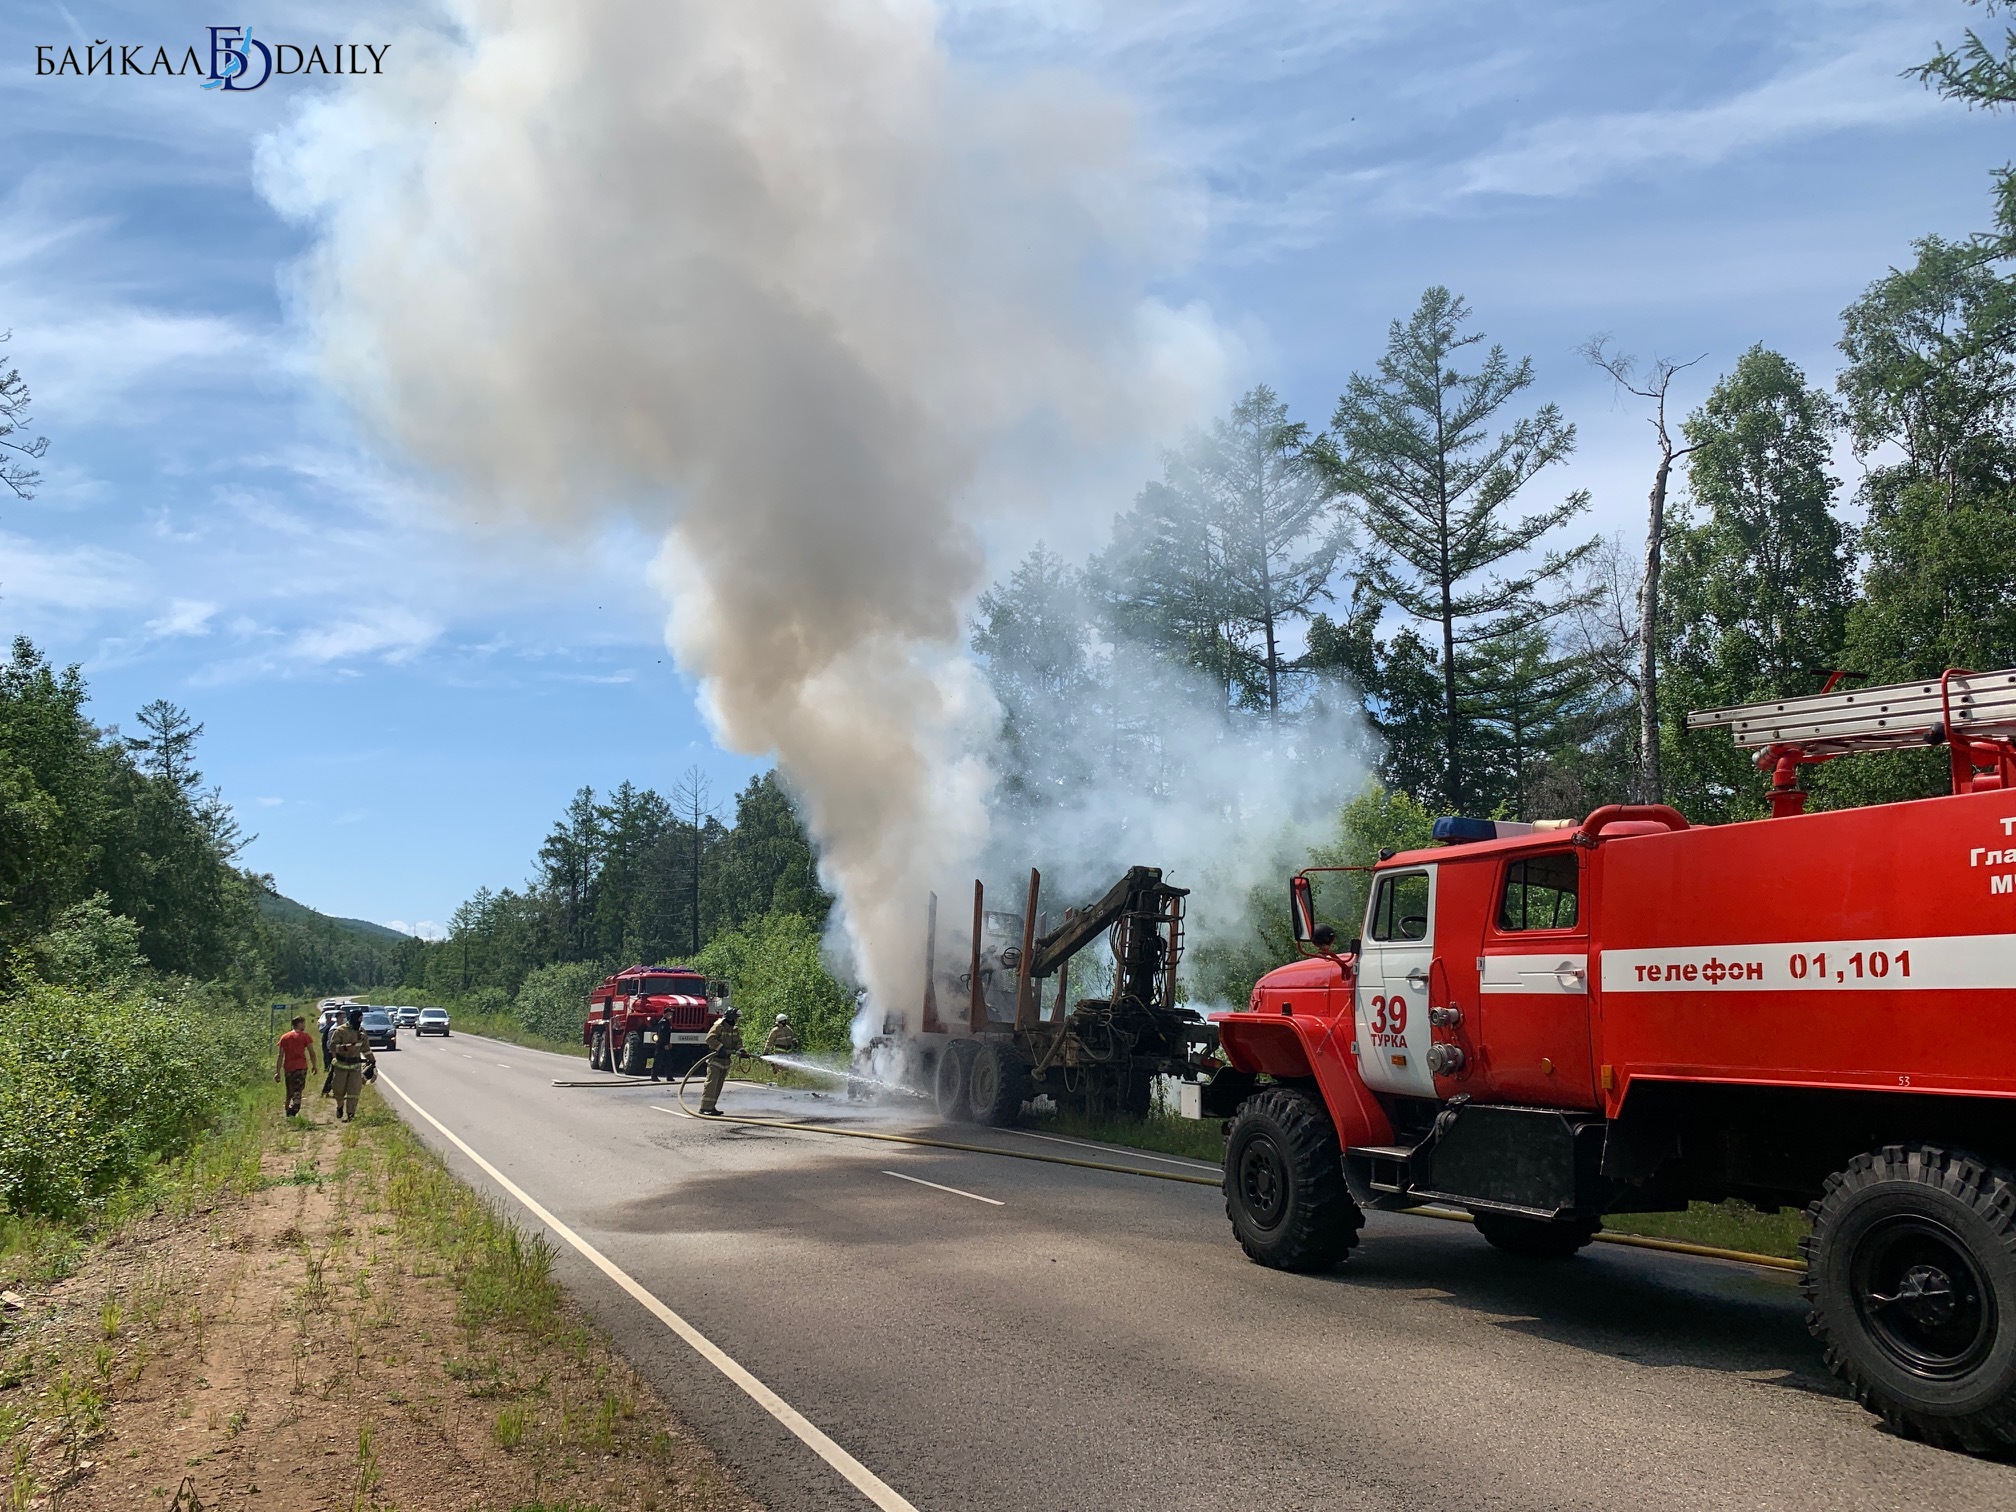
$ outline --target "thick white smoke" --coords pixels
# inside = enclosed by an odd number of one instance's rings
[[[925,0],[462,0],[432,29],[399,39],[400,70],[315,105],[262,149],[261,181],[273,202],[319,228],[298,288],[329,370],[369,424],[494,518],[500,506],[566,529],[620,509],[665,532],[654,575],[672,599],[669,639],[682,666],[698,677],[720,740],[741,752],[772,753],[805,805],[864,980],[883,1003],[913,1002],[921,985],[920,906],[926,888],[971,874],[985,839],[993,701],[961,650],[964,611],[984,573],[978,533],[1025,463],[1168,433],[1218,381],[1210,323],[1157,305],[1144,291],[1183,233],[1183,197],[1140,155],[1123,105],[1068,77],[985,83],[950,62]]]

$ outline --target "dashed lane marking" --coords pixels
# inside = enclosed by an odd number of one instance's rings
[[[894,1171],[884,1170],[882,1174],[942,1192],[967,1198],[974,1201],[996,1206],[1006,1206],[1004,1202],[960,1189],[925,1180]]]
[[[381,1073],[379,1083],[394,1093],[553,1232],[593,1264],[811,1450],[882,1512],[917,1512],[916,1508],[724,1351],[534,1199]]]

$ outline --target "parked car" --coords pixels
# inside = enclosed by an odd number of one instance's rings
[[[390,1012],[379,1006],[364,1009],[361,1027],[371,1047],[375,1049],[397,1050],[397,1027]]]
[[[413,1028],[417,1023],[421,1012],[417,1006],[402,1005],[391,1009],[395,1025],[400,1028]]]
[[[444,1037],[451,1037],[450,1014],[444,1009],[432,1006],[419,1009],[415,1029],[416,1036],[437,1033]]]

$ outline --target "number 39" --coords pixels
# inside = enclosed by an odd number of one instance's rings
[[[1408,1005],[1405,996],[1396,995],[1391,997],[1374,996],[1371,1000],[1372,1017],[1369,1031],[1374,1035],[1389,1033],[1397,1035],[1404,1034],[1408,1015]]]

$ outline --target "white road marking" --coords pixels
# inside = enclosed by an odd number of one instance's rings
[[[499,1068],[506,1069],[513,1069],[513,1067],[507,1063],[495,1063]]]
[[[1204,1171],[1221,1171],[1220,1167],[1187,1158],[1165,1157],[1128,1147],[1109,1146],[1061,1136],[1042,1134],[1020,1129],[1009,1129],[1005,1131],[1036,1139],[1068,1144],[1110,1155],[1121,1155],[1173,1165],[1185,1166]]]
[[[882,1174],[947,1193],[995,1206],[1005,1206],[1004,1202],[952,1187],[943,1185],[893,1171],[884,1170]]]
[[[379,1080],[542,1222],[637,1301],[831,1467],[883,1512],[917,1512],[916,1508],[708,1338],[529,1195],[381,1073]]]

